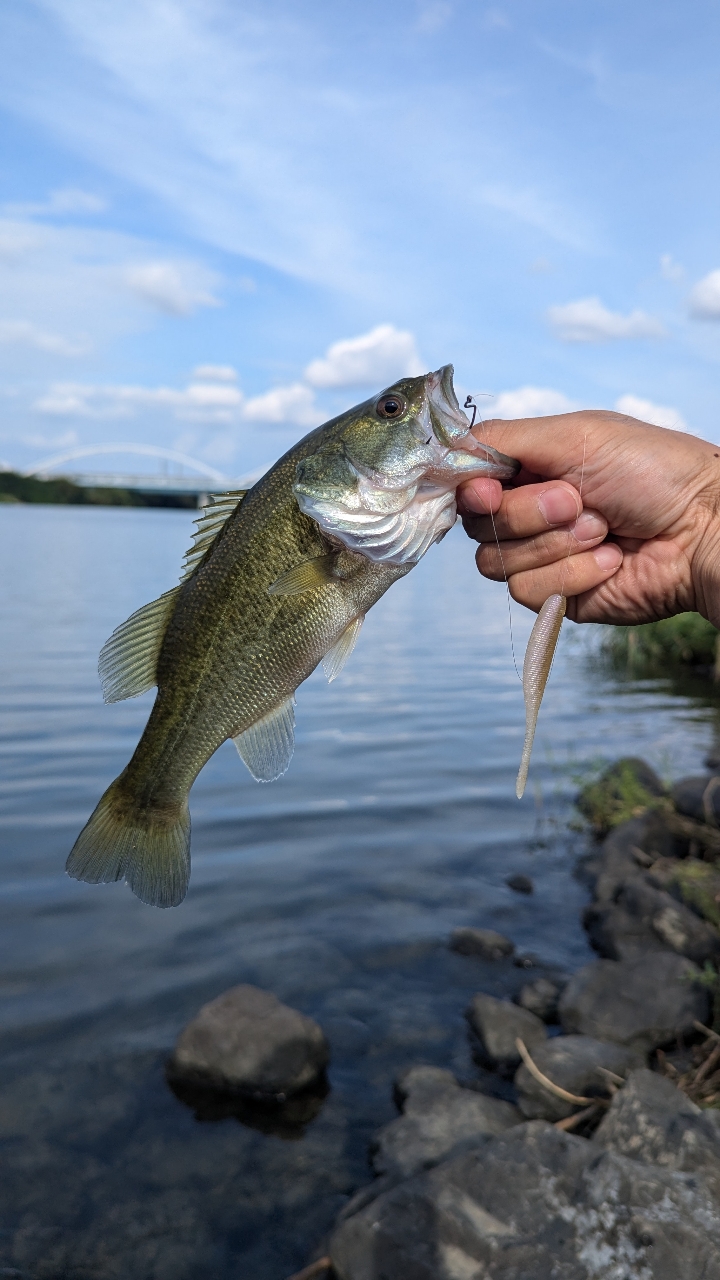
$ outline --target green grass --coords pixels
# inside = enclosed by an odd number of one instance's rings
[[[598,837],[603,836],[620,824],[638,816],[650,807],[659,803],[662,797],[658,793],[658,780],[644,761],[628,756],[618,761],[597,775],[597,771],[583,782],[575,804]]]
[[[675,669],[704,666],[715,669],[718,658],[718,631],[698,613],[684,613],[653,623],[631,627],[619,627],[608,629],[602,644],[602,653],[616,668],[624,668],[636,675],[652,675],[663,674]]]

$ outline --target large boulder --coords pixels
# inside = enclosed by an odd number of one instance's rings
[[[283,1004],[272,994],[250,985],[239,985],[227,991],[201,1008],[198,1014],[181,1032],[168,1066],[170,1078],[219,1090],[234,1091],[255,1097],[281,1100],[312,1085],[321,1075],[329,1060],[329,1049],[322,1030],[312,1019]]]
[[[676,851],[676,839],[668,830],[662,815],[656,810],[651,810],[620,825],[606,837],[598,854],[592,859],[593,871],[591,878],[594,899],[599,903],[606,904],[613,902],[623,884],[641,873],[645,867],[663,857],[672,857]]]
[[[576,798],[577,807],[599,835],[605,834],[625,821],[641,814],[660,797],[665,794],[665,789],[660,779],[651,766],[638,757],[624,757],[611,764],[599,777],[585,785]]]
[[[403,1114],[380,1130],[372,1145],[372,1165],[377,1174],[404,1178],[437,1163],[460,1145],[471,1145],[482,1135],[499,1134],[523,1119],[514,1105],[461,1086],[451,1072],[430,1066],[417,1066],[402,1074],[396,1085],[396,1094],[402,1101]]]
[[[647,1167],[612,1150],[599,1150],[596,1144],[561,1132],[543,1121],[531,1121],[494,1138],[481,1139],[473,1149],[387,1190],[344,1220],[331,1237],[329,1252],[338,1280],[560,1280],[676,1280],[680,1277],[720,1276],[720,1207],[701,1177],[654,1166]]]
[[[583,921],[593,946],[605,959],[624,960],[647,950],[670,949],[700,964],[717,956],[720,951],[720,933],[687,906],[653,883],[648,875],[640,874],[630,879],[621,887],[613,904],[608,906],[592,905],[585,910]]]
[[[624,1078],[632,1069],[642,1065],[644,1056],[626,1047],[581,1035],[569,1035],[554,1037],[538,1047],[531,1056],[540,1072],[565,1091],[580,1097],[607,1097],[610,1091],[608,1082],[612,1076]],[[555,1094],[535,1078],[524,1063],[515,1074],[515,1083],[518,1094],[518,1104],[523,1115],[530,1119],[541,1118],[556,1122],[571,1115],[578,1106]]]
[[[693,1033],[695,1021],[707,1022],[709,1010],[709,996],[706,989],[697,984],[701,972],[692,962],[670,951],[659,951],[621,962],[599,960],[584,967],[571,978],[560,1000],[559,1015],[564,1030],[622,1044],[646,1052],[673,1041],[679,1036]]]
[[[480,1061],[502,1072],[510,1072],[520,1063],[521,1057],[516,1045],[517,1038],[521,1038],[530,1051],[545,1041],[547,1033],[544,1023],[532,1013],[509,1002],[497,999],[482,992],[474,996],[466,1012],[467,1019],[478,1040],[477,1055]]]
[[[702,1111],[671,1082],[658,1074],[641,1068],[631,1073],[625,1085],[615,1096],[593,1139],[599,1146],[608,1147],[635,1160],[685,1172],[701,1172],[720,1204],[720,1111]]]
[[[511,955],[515,949],[514,943],[503,935],[491,929],[470,927],[457,927],[451,935],[450,944],[451,949],[463,955],[470,956],[477,956],[484,959],[495,960]]]

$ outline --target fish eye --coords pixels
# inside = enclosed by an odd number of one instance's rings
[[[403,397],[397,394],[393,393],[381,397],[376,406],[376,411],[379,416],[388,419],[398,419],[405,411],[406,407],[406,403]]]

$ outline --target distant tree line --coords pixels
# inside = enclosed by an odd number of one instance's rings
[[[26,477],[12,471],[0,471],[0,503],[29,503],[178,508],[197,508],[197,498],[195,494],[148,493],[129,489],[109,487],[85,487],[63,478],[43,480],[33,477]]]

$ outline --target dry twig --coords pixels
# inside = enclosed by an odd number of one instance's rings
[[[575,1105],[608,1105],[608,1101],[604,1099],[586,1097],[572,1094],[556,1084],[540,1071],[534,1062],[522,1039],[518,1037],[515,1042],[518,1051],[526,1067],[537,1081],[556,1096]]]
[[[306,1267],[299,1272],[288,1278],[288,1280],[314,1280],[325,1272],[329,1271],[332,1265],[329,1255],[324,1257]]]

